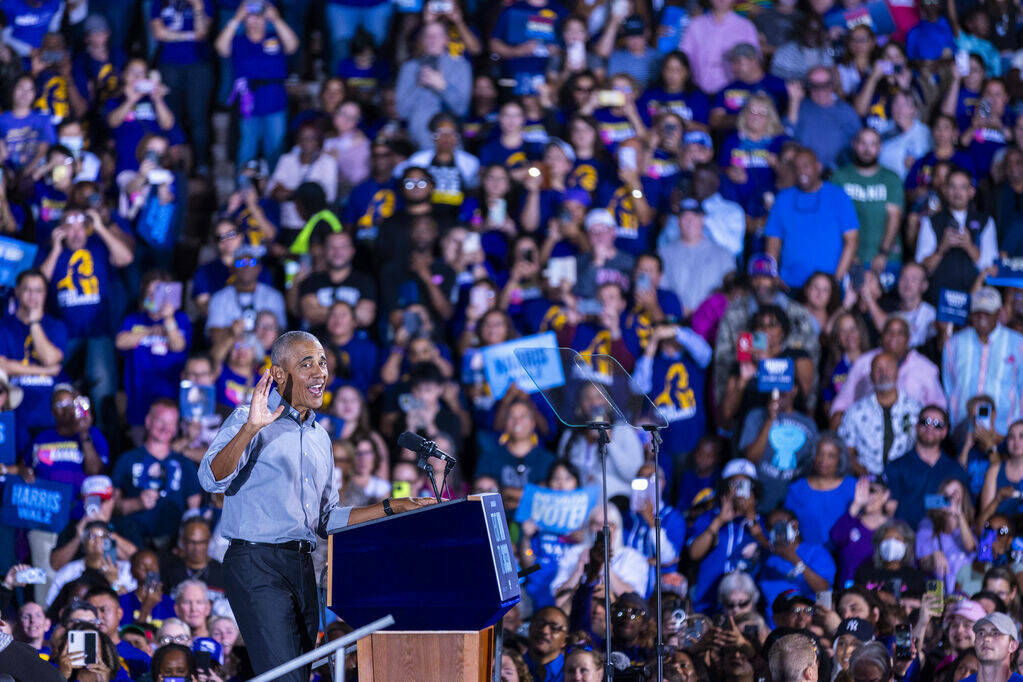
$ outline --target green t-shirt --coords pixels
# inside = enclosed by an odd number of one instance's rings
[[[896,174],[890,170],[882,167],[876,172],[869,176],[862,175],[855,166],[849,165],[836,170],[830,181],[840,186],[853,201],[859,222],[858,245],[857,255],[860,261],[868,267],[880,248],[887,218],[886,205],[890,204],[902,209],[904,205],[904,195],[902,183]],[[899,260],[901,255],[901,243],[898,237],[892,247],[890,255],[890,260]]]

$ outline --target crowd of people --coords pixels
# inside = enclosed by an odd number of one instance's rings
[[[449,493],[500,492],[523,577],[522,600],[504,619],[502,681],[593,682],[603,678],[607,590],[615,679],[655,679],[657,621],[663,629],[664,680],[685,681],[1022,681],[1023,565],[1023,265],[1023,12],[1008,0],[717,0],[697,1],[414,0],[0,0],[0,306],[0,486],[6,490],[0,544],[0,678],[220,682],[250,677],[250,660],[224,592],[221,495],[203,491],[196,470],[225,417],[250,401],[274,340],[287,329],[307,329],[323,342],[331,375],[317,419],[333,440],[334,484],[347,507],[433,493],[398,434],[412,430],[458,458]],[[596,391],[578,396],[579,415],[610,420],[606,517],[601,510],[598,432],[566,428],[528,376],[507,369],[513,346],[572,347],[594,383],[609,381],[613,357],[667,421],[657,450],[649,433],[617,420]],[[15,487],[62,492],[58,524],[17,522]],[[574,527],[552,525],[536,500],[564,503],[596,489]],[[324,640],[351,630],[331,614],[321,623]],[[80,632],[99,645],[86,662]],[[318,568],[327,560],[324,541],[312,553]]]

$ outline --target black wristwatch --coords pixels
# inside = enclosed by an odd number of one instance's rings
[[[391,507],[390,502],[390,498],[385,498],[382,503],[384,512],[386,516],[391,516],[395,514],[395,513]]]

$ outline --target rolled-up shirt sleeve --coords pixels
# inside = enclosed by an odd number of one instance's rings
[[[339,495],[333,484],[332,476],[324,489],[321,502],[320,521],[317,531],[322,538],[347,526],[352,508],[339,506]]]
[[[240,430],[248,419],[249,406],[244,405],[235,409],[220,428],[199,465],[198,476],[201,487],[208,493],[224,493],[240,470],[245,464],[250,454],[251,443],[240,458],[234,472],[218,481],[211,470],[211,463],[216,455],[223,449]]]

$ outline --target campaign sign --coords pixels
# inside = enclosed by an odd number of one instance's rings
[[[564,374],[557,348],[556,334],[552,331],[524,337],[511,341],[482,348],[485,375],[495,399],[501,399],[513,381],[525,392],[531,393],[561,386],[564,382]],[[514,352],[521,349],[528,349],[532,352]],[[523,363],[528,365],[528,371],[523,367]]]
[[[66,484],[40,480],[30,484],[19,477],[9,476],[4,487],[3,504],[0,514],[0,521],[8,526],[59,532],[68,525],[71,502],[71,487]]]
[[[994,263],[998,269],[997,273],[993,276],[988,276],[985,283],[992,286],[1001,286],[1019,288],[1023,288],[1023,258],[1010,258],[1008,259],[996,259]]]
[[[38,248],[37,245],[21,241],[8,237],[0,237],[0,286],[14,287],[17,276],[22,272],[30,268],[34,262]]]
[[[968,319],[970,302],[970,295],[965,292],[947,289],[941,289],[936,314],[937,322],[951,322],[955,325],[965,325]]]
[[[896,27],[890,10],[885,0],[874,0],[864,5],[850,10],[829,12],[825,17],[825,23],[828,28],[841,27],[849,31],[861,25],[871,28],[876,35],[883,36],[894,32]]]
[[[776,389],[782,392],[792,391],[794,384],[794,362],[788,358],[761,359],[757,373],[758,391],[767,393]]]
[[[599,500],[599,487],[589,486],[572,491],[558,491],[533,484],[526,484],[514,519],[520,523],[531,518],[536,523],[540,531],[560,535],[564,535],[574,532],[585,524],[589,514]]]
[[[0,463],[7,465],[13,465],[16,459],[15,440],[15,412],[7,410],[0,413]]]
[[[196,420],[214,415],[216,407],[215,387],[196,384],[187,380],[180,382],[179,400],[181,416],[185,419]]]

